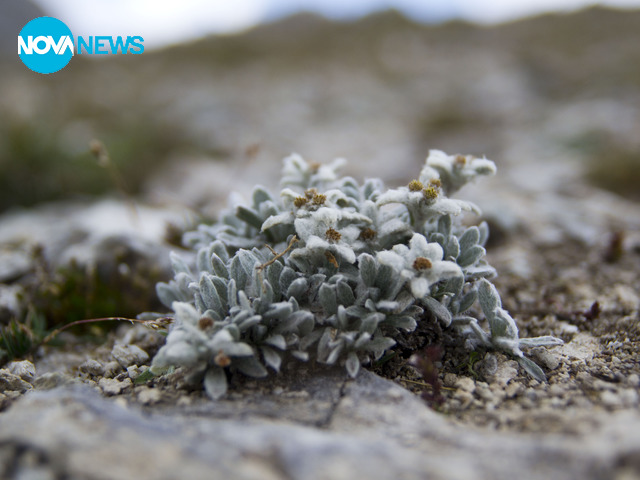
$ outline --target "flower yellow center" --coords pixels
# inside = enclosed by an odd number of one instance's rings
[[[417,257],[414,262],[412,267],[416,270],[426,270],[432,268],[432,262],[428,259],[424,257]]]
[[[424,187],[424,185],[418,180],[412,180],[408,185],[409,190],[412,192],[417,192],[421,191]]]
[[[325,233],[326,239],[330,241],[336,242],[340,240],[341,238],[341,234],[336,230],[332,228],[329,228]]]

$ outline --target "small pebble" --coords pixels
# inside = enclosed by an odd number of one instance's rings
[[[476,387],[475,383],[473,379],[469,377],[459,377],[453,386],[466,392],[473,393]]]
[[[544,367],[550,370],[554,370],[558,368],[560,364],[558,357],[551,352],[545,347],[540,347],[532,349],[531,354],[535,362]]]
[[[108,395],[117,395],[122,393],[133,385],[131,379],[127,378],[121,381],[115,379],[101,378],[98,383],[103,392]]]
[[[473,403],[474,397],[472,393],[459,389],[454,393],[454,398],[460,402],[460,409],[466,409]]]
[[[524,392],[525,388],[521,383],[510,383],[505,389],[505,394],[506,398],[513,398],[520,395]]]
[[[132,366],[127,367],[127,373],[128,377],[132,380],[134,380],[148,368],[147,366],[140,367],[136,365],[132,365]]]
[[[105,371],[105,367],[99,362],[93,359],[89,359],[83,363],[79,366],[79,370],[84,373],[95,376],[100,376],[104,375]]]
[[[149,356],[146,352],[136,345],[122,344],[117,343],[112,349],[111,354],[116,361],[124,368],[133,365],[139,365],[148,362]]]
[[[457,376],[455,374],[451,373],[445,373],[443,380],[443,382],[444,386],[449,387],[454,387],[457,380]]]
[[[36,370],[35,365],[31,362],[27,360],[21,361],[16,361],[8,363],[6,367],[12,374],[16,375],[25,381],[31,383],[34,379],[36,375]]]
[[[26,382],[19,376],[12,373],[6,369],[0,369],[0,393],[5,393],[13,391],[21,393],[26,391],[32,388],[32,385]]]
[[[145,387],[141,387],[143,388],[137,389],[137,397],[139,402],[144,405],[150,405],[158,403],[162,397],[161,391],[158,389]]]
[[[121,365],[116,361],[111,361],[104,365],[104,372],[103,376],[106,378],[112,378],[118,374],[122,369]]]

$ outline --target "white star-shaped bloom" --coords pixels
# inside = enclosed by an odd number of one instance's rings
[[[409,248],[405,245],[396,245],[390,250],[379,252],[376,257],[380,263],[392,267],[404,280],[409,282],[412,294],[417,298],[421,298],[428,294],[431,286],[441,280],[464,275],[457,263],[442,260],[444,253],[442,247],[436,243],[428,243],[423,235],[415,233],[409,243]]]

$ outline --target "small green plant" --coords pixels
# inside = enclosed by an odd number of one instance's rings
[[[0,325],[0,366],[9,361],[23,357],[32,352],[35,347],[40,344],[46,333],[46,321],[43,315],[39,313],[33,308],[29,308],[22,319],[13,318],[5,325]]]
[[[310,164],[297,155],[285,159],[280,196],[275,197],[262,187],[254,188],[251,205],[233,204],[214,225],[203,225],[183,236],[183,243],[195,252],[194,265],[174,253],[170,256],[176,277],[168,283],[159,283],[156,290],[162,303],[173,311],[174,320],[165,343],[153,360],[151,372],[159,375],[171,367],[185,367],[188,381],[203,382],[207,394],[216,400],[227,392],[227,373],[236,371],[255,378],[268,375],[267,367],[277,372],[286,358],[344,365],[349,375],[355,378],[361,366],[381,359],[395,344],[399,334],[414,331],[419,322],[437,322],[457,333],[470,349],[479,347],[499,350],[514,356],[531,375],[542,381],[545,373],[522,353],[520,346],[560,344],[561,340],[551,337],[520,339],[515,321],[501,306],[499,294],[489,280],[496,272],[484,259],[488,228],[486,223],[464,228],[458,218],[462,212],[480,213],[477,207],[469,202],[448,197],[475,177],[495,174],[495,164],[489,160],[431,151],[419,176],[404,187],[386,190],[381,179],[368,179],[361,185],[351,177],[340,178],[336,172],[342,161],[326,165]],[[469,314],[477,299],[490,329],[486,333],[477,318]]]

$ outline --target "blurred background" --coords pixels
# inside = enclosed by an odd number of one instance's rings
[[[511,173],[519,188],[540,189],[554,179],[565,185],[568,179],[582,180],[627,198],[640,198],[640,22],[639,1],[623,0],[590,4],[582,0],[547,1],[397,0],[264,0],[167,2],[162,8],[150,0],[0,0],[1,17],[0,128],[0,212],[58,199],[81,198],[124,191],[154,204],[173,203],[202,209],[227,196],[229,189],[246,190],[257,180],[275,183],[281,158],[294,151],[320,162],[346,156],[352,174],[380,176],[391,182],[405,182],[422,164],[429,148],[486,156],[497,161],[503,176]],[[146,48],[143,55],[76,56],[68,66],[56,74],[40,75],[27,70],[15,54],[15,37],[24,24],[38,15],[52,15],[64,21],[76,35],[143,35]],[[88,151],[91,139],[103,141],[123,181],[118,184]]]

